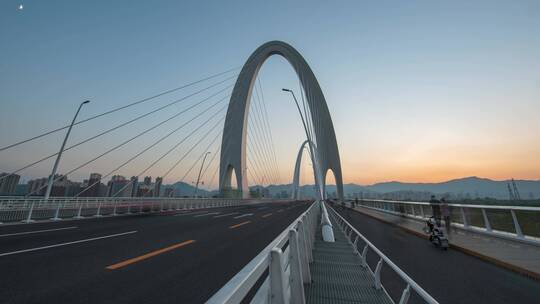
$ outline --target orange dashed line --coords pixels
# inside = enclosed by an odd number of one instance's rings
[[[251,223],[251,221],[246,221],[244,222],[230,226],[229,229],[234,229],[247,224]]]
[[[268,213],[270,214],[266,214],[262,216],[262,218],[266,218],[272,215],[272,213]]]
[[[188,245],[195,242],[195,240],[190,240],[174,245],[158,250],[130,259],[108,266],[105,268],[111,270],[115,270],[129,265],[138,262],[155,256],[184,246]]]

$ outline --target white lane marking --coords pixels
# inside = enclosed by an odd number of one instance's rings
[[[248,214],[243,214],[239,216],[233,218],[236,219],[244,217],[251,216],[254,214],[252,213],[246,213]]]
[[[214,218],[218,218],[237,214],[240,212],[234,212],[232,213],[224,214],[212,217]]]
[[[59,228],[51,229],[41,230],[22,232],[6,234],[1,234],[0,237],[14,236],[19,235],[33,234],[47,232],[64,230],[73,229],[77,228],[77,226],[72,226],[68,227]]]
[[[115,237],[130,234],[137,233],[137,231],[130,231],[128,232],[120,233],[116,234],[103,236],[80,240],[69,242],[50,245],[39,247],[14,251],[12,252],[0,253],[0,257],[12,255],[22,253],[35,251],[52,248],[58,247],[87,242],[103,239]]]
[[[285,209],[281,209],[276,212],[283,212],[284,210]]]
[[[179,216],[192,215],[204,213],[208,213],[208,211],[201,211],[197,212],[192,212],[177,214],[173,216]]]
[[[193,216],[195,217],[201,217],[205,216],[212,215],[220,214],[222,212],[215,212],[211,213],[209,213],[197,215]]]

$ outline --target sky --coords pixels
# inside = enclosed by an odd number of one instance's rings
[[[84,106],[79,117],[83,119],[193,81],[240,66],[259,45],[271,40],[282,40],[292,45],[303,55],[314,72],[325,95],[336,132],[345,182],[365,184],[388,181],[435,182],[469,176],[478,176],[495,179],[540,179],[540,119],[540,1],[264,1],[16,1],[0,1],[0,143],[2,147],[69,123],[79,103],[88,99],[91,103]],[[273,182],[287,183],[291,181],[297,151],[305,136],[293,102],[280,88],[287,87],[298,91],[298,81],[293,70],[283,58],[272,56],[263,66],[259,75],[267,107],[278,167]],[[196,102],[193,98],[65,153],[58,172],[65,173],[117,144]],[[211,84],[233,73],[75,127],[68,142],[72,144]],[[172,121],[69,175],[74,180],[86,178],[90,172],[106,173],[182,122]],[[0,153],[0,172],[11,172],[41,157],[57,152],[65,133],[60,132]],[[136,175],[197,126],[193,124],[174,134],[136,160],[112,174]],[[218,154],[219,139],[212,145],[210,138],[173,168],[165,180],[192,182],[196,179],[199,157],[207,145],[212,154]],[[202,136],[196,134],[142,175],[162,175]],[[24,179],[46,176],[52,168],[52,159],[20,172]],[[219,157],[215,158],[203,176],[207,187],[215,186],[217,179],[212,179]],[[304,168],[302,183],[312,183],[309,172]],[[233,84],[234,78],[213,90]],[[215,115],[216,122],[225,115],[222,111]],[[184,121],[195,115],[195,111],[186,114]],[[210,137],[219,136],[217,127]]]

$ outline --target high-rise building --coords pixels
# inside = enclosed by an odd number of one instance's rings
[[[160,195],[160,191],[162,184],[162,177],[157,177],[155,181],[154,188],[153,196],[155,197],[159,197]]]
[[[2,173],[0,175],[0,195],[14,195],[18,184],[20,179],[20,176],[16,174]]]
[[[123,197],[130,196],[131,192],[127,185],[131,182],[127,180],[126,180],[124,176],[118,175],[114,175],[108,183],[107,186],[108,187],[107,196],[110,197],[114,196],[117,197]]]
[[[31,180],[28,183],[28,188],[27,195],[32,196],[42,196],[44,195],[46,190],[46,186],[48,182],[48,178],[41,178],[37,179]]]
[[[137,196],[138,188],[138,177],[136,176],[132,176],[130,180],[131,182],[131,197],[135,197]]]

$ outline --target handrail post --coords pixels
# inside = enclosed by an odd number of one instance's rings
[[[96,214],[95,216],[97,217],[101,217],[100,213],[102,204],[102,201],[100,201],[98,207],[97,212],[96,210]]]
[[[469,225],[464,209],[464,207],[460,207],[461,214],[463,222],[464,227],[468,227]]]
[[[408,302],[410,295],[410,284],[407,284],[406,288],[403,291],[402,295],[400,299],[399,304],[406,304]]]
[[[481,210],[483,216],[484,222],[485,227],[488,232],[491,232],[492,230],[492,228],[488,217],[487,214],[486,210],[483,207]]]
[[[56,221],[58,220],[61,220],[60,216],[59,218],[60,208],[60,202],[57,201],[57,207],[55,212],[55,216],[51,219]],[[57,200],[53,200],[53,202],[55,201]]]
[[[358,254],[357,242],[358,242],[359,237],[357,234],[354,240],[353,245],[354,254]]]
[[[383,261],[382,256],[381,258],[377,264],[374,274],[375,278],[375,287],[377,290],[381,289],[382,286],[381,281],[381,270]]]
[[[289,242],[290,250],[289,248],[290,256],[289,260],[290,265],[291,299],[291,303],[297,303],[301,304],[305,303],[305,298],[303,285],[302,272],[302,267],[300,259],[299,251],[298,232],[292,228],[289,232]]]
[[[78,213],[77,211],[77,216],[75,216],[76,219],[80,219],[82,218],[81,213],[82,215],[82,211],[83,201],[80,201],[79,204]]]
[[[361,257],[362,266],[365,267],[367,267],[367,258],[368,244],[366,244],[362,252]]]
[[[284,274],[282,266],[282,250],[278,248],[273,248],[270,253],[270,265],[269,269],[270,283],[270,303],[281,304],[286,304],[285,297]]]
[[[35,204],[35,200],[32,200],[32,203],[30,208],[25,222],[28,223],[32,222],[31,216],[32,218],[33,211]]]
[[[119,200],[115,200],[113,212],[113,214],[111,215],[115,216],[117,215],[116,210],[117,212],[117,206],[119,202]]]
[[[306,226],[301,219],[298,223],[297,227],[299,239],[299,247],[301,250],[299,251],[300,255],[302,274],[302,278],[304,283],[311,283],[311,278],[309,266],[309,262],[310,262],[309,258],[308,245],[308,241],[306,238],[306,234],[305,232]]]
[[[303,230],[305,246],[306,250],[306,255],[308,263],[311,263],[313,260],[312,254],[311,231],[308,218],[305,214],[302,218],[301,222],[303,226]]]
[[[515,229],[516,234],[518,238],[524,238],[524,235],[521,228],[516,214],[515,215],[515,211],[511,209],[511,213]]]

